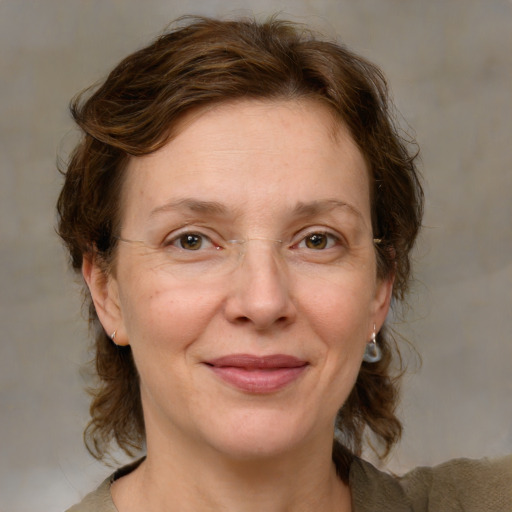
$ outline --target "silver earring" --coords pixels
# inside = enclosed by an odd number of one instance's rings
[[[117,332],[117,330],[114,330],[110,336],[111,340],[116,344],[115,339]]]
[[[363,358],[363,361],[369,363],[375,363],[381,360],[382,356],[382,352],[381,349],[377,343],[376,338],[376,327],[374,323],[374,329],[371,338],[370,342],[368,342],[366,346],[365,351]]]

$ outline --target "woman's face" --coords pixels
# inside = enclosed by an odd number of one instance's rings
[[[378,280],[371,226],[368,171],[362,155],[344,127],[335,123],[327,108],[313,101],[267,102],[245,101],[217,106],[184,118],[174,139],[154,154],[129,160],[122,198],[121,238],[135,242],[120,242],[114,272],[103,286],[98,268],[83,269],[92,290],[98,312],[107,332],[117,331],[116,342],[131,345],[139,375],[149,448],[154,439],[179,440],[181,446],[213,450],[238,457],[281,453],[322,438],[331,441],[334,417],[354,385],[367,341],[386,319],[392,282]]]

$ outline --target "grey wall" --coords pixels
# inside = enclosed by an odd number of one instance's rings
[[[104,75],[121,57],[150,40],[172,19],[187,12],[215,15],[252,10],[258,15],[282,10],[285,15],[339,35],[347,44],[381,65],[388,74],[399,109],[414,129],[422,148],[422,163],[428,197],[424,232],[417,253],[417,277],[408,324],[397,326],[423,355],[423,368],[406,377],[402,413],[406,428],[404,440],[389,463],[398,472],[418,464],[433,464],[450,457],[496,455],[512,451],[512,130],[512,2],[508,0],[282,0],[208,1],[148,0],[0,0],[0,278],[2,339],[0,349],[0,512],[57,511],[77,500],[109,471],[90,459],[81,444],[81,431],[87,417],[87,403],[79,370],[87,356],[87,335],[80,309],[80,297],[54,232],[54,204],[61,180],[55,169],[56,154],[68,150],[75,135],[66,108],[71,95]]]

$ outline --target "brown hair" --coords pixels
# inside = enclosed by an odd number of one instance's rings
[[[153,152],[165,144],[178,120],[190,110],[206,105],[238,99],[289,99],[312,98],[327,105],[337,118],[347,126],[366,159],[370,172],[374,236],[382,241],[376,247],[379,277],[395,276],[393,294],[395,301],[403,300],[410,280],[410,252],[421,224],[423,195],[409,143],[401,137],[394,123],[385,80],[379,69],[339,44],[322,39],[302,27],[276,19],[261,23],[248,19],[229,21],[187,17],[151,44],[124,59],[95,92],[85,91],[72,102],[71,109],[74,119],[83,131],[83,137],[71,156],[58,202],[59,233],[69,249],[73,268],[79,273],[84,254],[92,254],[107,266],[112,262],[119,228],[119,200],[126,160],[131,155],[143,155]],[[96,329],[96,369],[99,380],[90,408],[91,420],[85,432],[86,445],[95,457],[104,458],[113,439],[127,453],[143,446],[145,434],[137,371],[129,347],[120,348],[114,345],[101,327],[89,295],[90,322]],[[336,418],[339,437],[346,452],[361,453],[365,426],[372,431],[387,453],[401,435],[401,425],[395,414],[397,395],[397,377],[392,375],[391,362],[398,354],[384,328],[377,337],[384,354],[382,360],[373,364],[363,363],[355,386]]]

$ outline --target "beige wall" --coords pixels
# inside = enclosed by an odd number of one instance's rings
[[[65,106],[74,93],[100,77],[125,54],[150,40],[172,19],[186,12],[217,15],[254,9],[257,15],[278,11],[339,35],[347,44],[380,64],[388,74],[400,110],[415,131],[422,148],[422,163],[428,195],[425,228],[417,254],[417,283],[411,301],[410,324],[399,327],[423,354],[423,368],[406,379],[402,411],[406,429],[405,439],[389,463],[398,471],[419,464],[433,464],[450,457],[495,455],[512,451],[512,4],[511,0],[248,0],[244,1],[110,0],[0,0],[0,255],[2,340],[0,346],[0,511],[60,510],[78,499],[108,471],[91,461],[81,443],[81,431],[87,416],[87,403],[79,370],[87,355],[87,335],[79,312],[80,297],[66,268],[65,259],[54,232],[54,204],[61,179],[55,169],[56,153],[69,147],[74,134]]]

